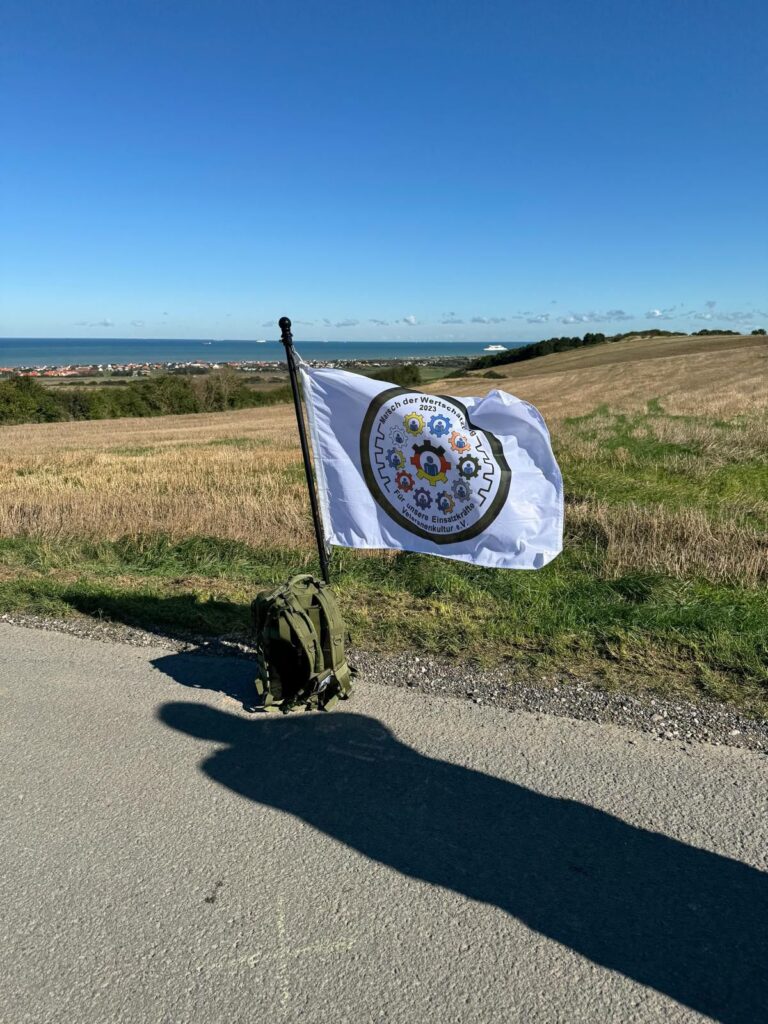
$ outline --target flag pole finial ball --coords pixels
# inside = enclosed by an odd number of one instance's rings
[[[286,331],[290,329],[292,325],[291,320],[287,317],[281,317],[278,323],[278,325],[282,331]]]

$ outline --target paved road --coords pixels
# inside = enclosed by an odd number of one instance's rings
[[[34,1022],[206,1024],[252,1022],[319,1024],[487,1022],[678,1022],[710,1019],[745,1024],[768,1020],[768,826],[765,815],[766,761],[758,754],[722,748],[683,748],[614,727],[495,710],[395,689],[364,686],[342,713],[271,718],[246,716],[235,700],[251,676],[247,662],[112,645],[0,624],[0,793],[5,821],[0,837],[3,968],[0,972],[0,1020],[5,1024]]]

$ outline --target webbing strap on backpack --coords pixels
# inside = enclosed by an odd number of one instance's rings
[[[252,604],[253,627],[256,635],[258,672],[255,683],[258,707],[264,710],[289,710],[300,705],[310,708],[327,708],[339,698],[344,699],[351,693],[354,671],[347,663],[344,650],[344,623],[335,597],[328,586],[307,573],[292,578],[271,593],[259,595]]]
[[[352,683],[352,672],[346,660],[344,648],[344,625],[338,605],[325,583],[319,583],[316,596],[327,625],[328,647],[324,652],[326,664],[337,678],[342,687],[348,687],[351,691]]]

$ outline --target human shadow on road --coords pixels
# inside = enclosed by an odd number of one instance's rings
[[[152,660],[152,665],[181,685],[196,689],[204,689],[222,693],[241,703],[246,708],[251,708],[256,698],[256,692],[254,682],[256,674],[256,663],[239,657],[226,657],[206,655],[203,647],[193,652],[160,656]]]
[[[753,1024],[768,1019],[768,875],[734,860],[634,826],[585,804],[546,796],[516,784],[423,755],[404,744],[377,720],[360,714],[307,715],[251,720],[197,704],[177,702],[164,705],[159,714],[165,724],[188,735],[225,745],[201,764],[204,773],[242,796],[293,815],[378,862],[410,876],[503,909],[532,928],[602,966],[621,973],[725,1024]]]

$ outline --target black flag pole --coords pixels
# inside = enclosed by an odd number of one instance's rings
[[[283,316],[278,322],[281,332],[281,341],[284,345],[294,402],[299,434],[306,477],[322,575],[326,583],[330,583],[329,566],[319,509],[315,482],[301,400],[290,319]]]

